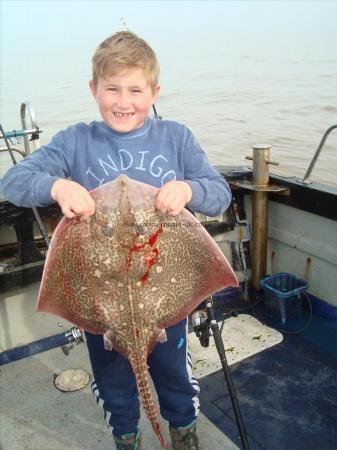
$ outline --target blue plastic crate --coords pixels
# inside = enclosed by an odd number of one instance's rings
[[[282,272],[263,278],[260,283],[262,288],[265,290],[266,298],[265,304],[266,316],[270,323],[280,326],[284,326],[301,316],[302,308],[302,293],[309,288],[307,282],[291,274]]]

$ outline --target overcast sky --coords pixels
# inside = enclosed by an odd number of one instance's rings
[[[183,45],[192,45],[195,35],[204,35],[206,42],[211,36],[215,41],[218,32],[228,31],[229,37],[236,33],[238,37],[261,35],[267,39],[288,34],[298,36],[311,31],[313,37],[325,35],[328,40],[337,37],[337,1],[176,1],[113,1],[53,0],[29,1],[1,0],[1,55],[7,59],[10,54],[17,57],[24,52],[39,54],[47,49],[87,49],[91,53],[98,43],[108,35],[123,28],[121,17],[124,18],[129,28],[160,48],[169,46],[171,41],[175,43],[180,39]]]

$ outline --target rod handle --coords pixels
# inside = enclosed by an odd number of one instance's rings
[[[0,353],[0,366],[6,364],[46,351],[68,344],[73,340],[68,332],[63,332],[58,334],[41,339],[22,346],[16,347]]]

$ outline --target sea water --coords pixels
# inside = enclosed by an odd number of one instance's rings
[[[182,121],[191,128],[213,164],[224,165],[251,165],[244,157],[252,154],[251,145],[256,144],[268,144],[272,145],[271,158],[281,164],[270,168],[272,172],[289,176],[303,177],[324,132],[330,126],[337,123],[337,28],[334,23],[337,16],[337,2],[211,2],[88,2],[80,1],[58,2],[4,2],[1,18],[2,25],[1,78],[1,123],[6,130],[20,129],[19,107],[22,101],[29,101],[35,112],[39,126],[44,129],[40,141],[46,144],[58,130],[81,121],[87,122],[100,119],[96,105],[90,94],[88,82],[91,76],[90,60],[97,44],[110,34],[123,28],[120,18],[125,15],[130,28],[149,42],[156,51],[161,64],[161,92],[156,105],[158,112],[164,118]],[[337,148],[337,130],[330,135],[313,172],[312,179],[336,186]],[[0,177],[11,163],[7,154],[0,153]]]

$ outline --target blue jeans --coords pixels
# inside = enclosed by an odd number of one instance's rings
[[[167,337],[167,342],[158,344],[148,358],[149,371],[157,393],[162,417],[173,427],[181,427],[186,426],[195,420],[199,411],[199,402],[198,398],[199,388],[197,380],[193,377],[191,369],[192,365],[187,344],[186,319],[175,326],[166,329]],[[87,332],[86,337],[94,378],[92,389],[98,404],[103,408],[105,418],[111,430],[116,436],[136,432],[140,415],[140,407],[135,377],[129,361],[114,350],[107,352],[104,348],[102,335],[95,335]]]

